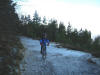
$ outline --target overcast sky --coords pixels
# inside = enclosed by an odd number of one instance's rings
[[[17,7],[17,12],[20,14],[26,15],[30,14],[32,17],[36,9],[40,17],[46,16],[47,20],[48,19],[54,18],[58,20],[58,22],[64,22],[64,23],[67,27],[68,23],[69,22],[70,22],[72,26],[73,27],[78,29],[82,29],[81,28],[90,30],[92,32],[92,36],[100,35],[100,0],[16,0],[18,3],[19,7]]]

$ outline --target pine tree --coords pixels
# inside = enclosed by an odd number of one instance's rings
[[[12,52],[13,51],[13,47],[17,46],[18,38],[16,37],[18,32],[19,32],[19,22],[20,24],[18,16],[15,12],[15,4],[16,6],[15,2],[14,4],[12,0],[0,0],[0,57],[4,58],[2,59],[4,60],[0,61],[0,75],[17,75],[16,71],[15,71],[17,67],[18,69],[18,62],[16,65],[15,61],[17,60],[16,55],[17,57],[17,53],[16,52],[14,56]],[[16,50],[17,52],[20,50]]]
[[[66,30],[64,24],[61,22],[60,22],[58,30],[58,31],[57,35],[58,33],[57,37],[57,41],[62,42],[64,42],[62,43],[66,42]]]
[[[48,25],[48,30],[47,28],[48,35],[50,40],[55,41],[56,39],[57,32],[58,30],[57,25],[58,27],[57,20],[51,20],[51,21]]]
[[[67,35],[66,40],[67,38],[67,43],[72,43],[71,36],[72,31],[72,27],[71,26],[69,21],[66,33]]]

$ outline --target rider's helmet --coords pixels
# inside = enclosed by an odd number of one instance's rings
[[[42,39],[46,39],[47,36],[45,32],[42,34]]]
[[[46,35],[47,29],[45,26],[43,26],[42,31],[42,36],[41,34],[42,38],[42,39],[46,39],[47,37],[47,33]]]

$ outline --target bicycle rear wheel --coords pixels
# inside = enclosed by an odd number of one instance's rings
[[[45,61],[46,57],[46,46],[43,46],[42,49],[42,59],[44,59]]]

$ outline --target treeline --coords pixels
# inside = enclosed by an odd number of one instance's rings
[[[17,38],[19,31],[20,21],[17,14],[16,15],[15,8],[15,4],[16,6],[15,2],[14,4],[12,0],[0,0],[0,75],[20,75],[19,61],[22,59],[22,53],[21,55],[22,51],[21,53],[23,47],[22,46],[18,37]]]
[[[63,23],[64,22],[60,22],[58,25],[57,20],[53,19],[52,19],[47,22],[46,17],[41,18],[38,14],[36,10],[35,12],[32,19],[31,19],[29,15],[27,16],[22,16],[21,18],[22,26],[21,28],[23,29],[21,29],[24,35],[37,39],[41,38],[41,34],[44,32],[46,32],[49,40],[57,42],[60,42],[63,46],[68,48],[80,50],[87,51],[94,53],[95,56],[98,56],[100,53],[100,38],[99,36],[97,37],[93,40],[91,37],[91,32],[86,29],[84,30],[80,29],[79,31],[76,29],[71,27],[73,26],[71,26],[69,21],[67,28],[65,26]]]
[[[19,63],[23,56],[22,55],[23,47],[20,42],[19,38],[17,37],[20,35],[18,34],[23,35],[37,39],[40,39],[43,32],[46,32],[48,36],[47,36],[50,41],[53,41],[58,42],[62,44],[62,46],[73,49],[81,50],[85,50],[91,52],[92,52],[97,55],[97,54],[100,55],[100,38],[99,36],[97,37],[93,40],[91,37],[91,32],[87,30],[82,30],[82,28],[79,32],[77,29],[73,29],[69,22],[67,28],[65,26],[61,21],[58,25],[57,20],[53,19],[47,22],[46,17],[43,18],[39,17],[38,13],[35,11],[33,18],[31,19],[29,15],[27,16],[23,16],[19,19],[18,15],[15,11],[16,2],[14,4],[12,0],[0,0],[0,75],[20,75],[20,72]]]

